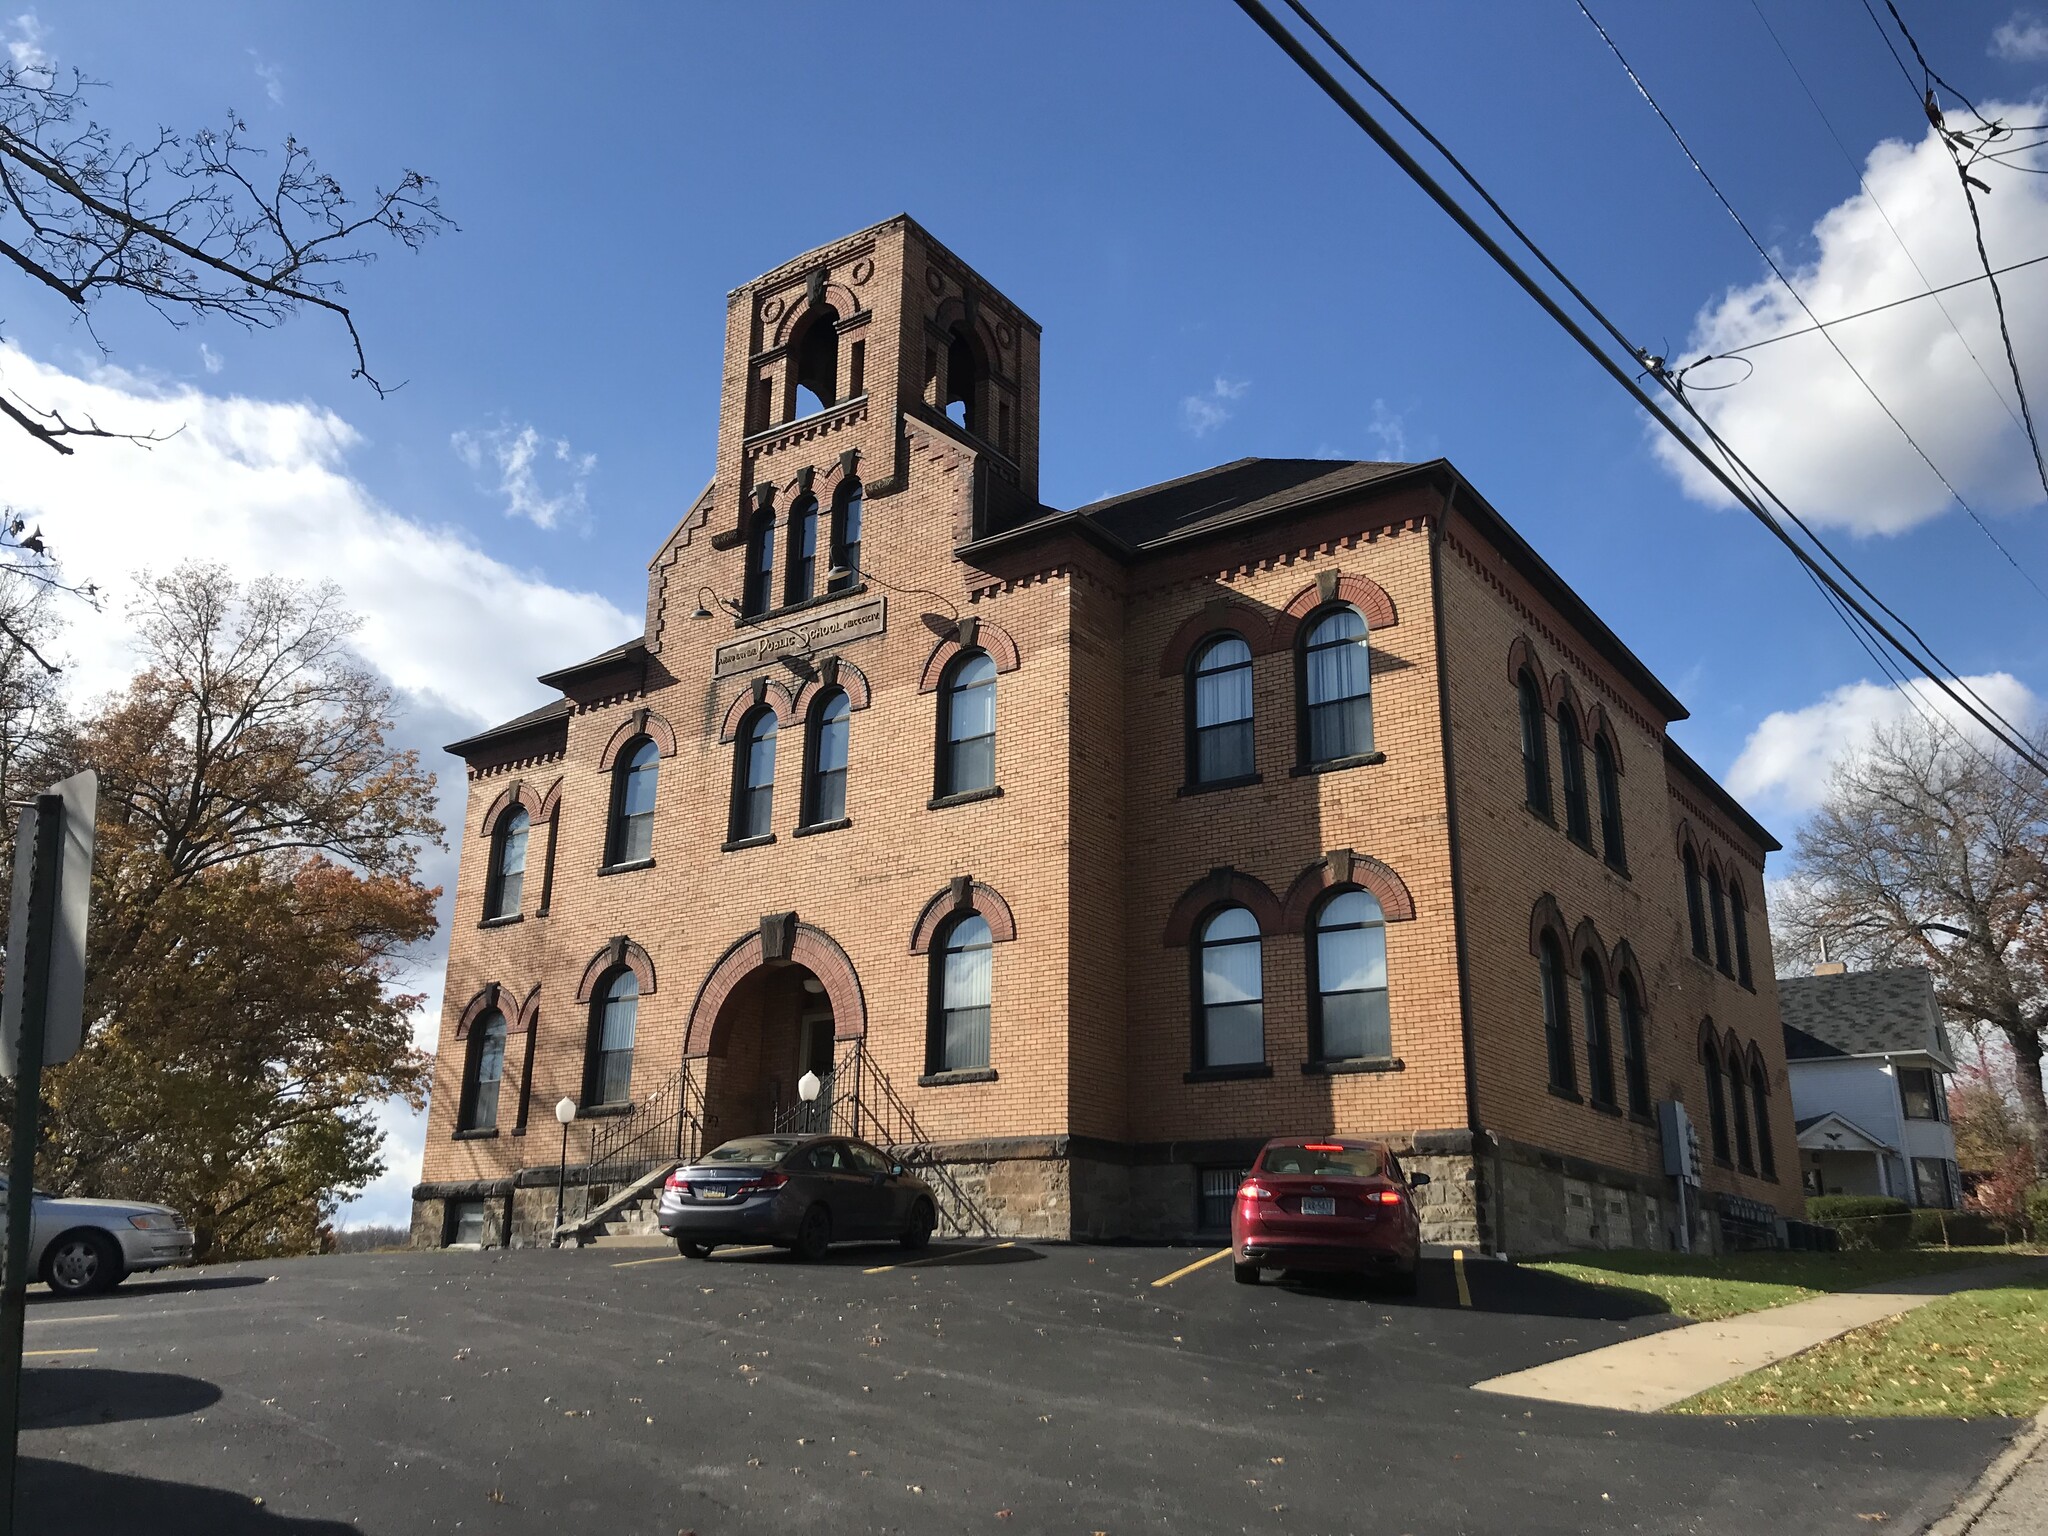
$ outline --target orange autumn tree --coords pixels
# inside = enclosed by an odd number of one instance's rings
[[[423,1104],[428,1060],[413,1047],[408,1015],[419,1000],[396,989],[412,952],[434,932],[436,891],[417,879],[421,851],[442,842],[429,775],[412,752],[391,746],[391,696],[348,647],[356,623],[334,589],[265,578],[240,587],[221,566],[191,565],[144,581],[132,612],[144,667],[126,689],[89,713],[71,742],[73,762],[102,776],[84,1049],[47,1077],[46,1178],[65,1191],[165,1201],[191,1218],[203,1258],[311,1251],[338,1204],[384,1171],[373,1106],[391,1096]]]

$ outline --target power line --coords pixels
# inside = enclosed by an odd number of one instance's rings
[[[1636,382],[1473,217],[1259,0],[1235,0],[1238,5],[1461,229],[1480,246],[1578,345],[1799,561],[1896,652],[1910,663],[1993,737],[2038,771],[2048,772],[2048,764],[2008,724],[2002,730],[1945,677],[1878,621],[1781,526],[1774,517],[1659,406]],[[1612,323],[1499,208],[1490,195],[1479,189],[1483,198],[1543,264],[1635,361],[1650,361],[1647,354],[1632,345]],[[1418,120],[1342,49],[1345,62],[1412,124]],[[1327,41],[1334,41],[1297,0],[1286,0]],[[1476,186],[1476,179],[1459,167],[1461,175]],[[1659,379],[1669,390],[1668,375]]]

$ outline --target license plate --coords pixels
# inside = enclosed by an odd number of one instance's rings
[[[1303,1215],[1322,1215],[1326,1216],[1335,1214],[1335,1197],[1317,1197],[1311,1196],[1302,1198],[1301,1209]]]
[[[699,1200],[722,1200],[727,1198],[727,1192],[722,1189],[707,1187],[699,1187],[694,1192]]]

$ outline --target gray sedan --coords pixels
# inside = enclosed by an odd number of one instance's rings
[[[705,1258],[720,1244],[771,1244],[787,1248],[803,1259],[816,1261],[834,1241],[893,1239],[912,1250],[926,1246],[937,1223],[936,1204],[929,1186],[878,1149],[850,1137],[781,1135],[739,1138],[722,1145],[668,1176],[657,1206],[658,1225],[686,1257]]]

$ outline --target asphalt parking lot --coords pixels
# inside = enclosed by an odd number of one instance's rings
[[[817,1267],[745,1251],[693,1263],[650,1248],[363,1255],[233,1266],[134,1280],[111,1296],[67,1304],[35,1292],[28,1331],[25,1533],[97,1528],[283,1536],[434,1531],[679,1533],[1032,1532],[1514,1533],[1916,1531],[1969,1484],[2012,1428],[2010,1421],[1717,1421],[1523,1405],[1470,1392],[1474,1381],[1671,1324],[1632,1293],[1593,1291],[1505,1265],[1430,1260],[1416,1299],[1347,1286],[1239,1285],[1215,1262],[1155,1285],[1211,1250],[940,1245],[914,1258],[891,1247],[843,1248]]]

